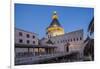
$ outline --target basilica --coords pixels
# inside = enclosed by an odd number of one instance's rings
[[[81,29],[70,32],[66,32],[68,33],[64,32],[64,30],[60,23],[59,22],[58,17],[56,11],[54,11],[53,14],[51,24],[50,23],[49,27],[46,28],[46,37],[42,39],[41,38],[41,43],[42,45],[55,46],[57,47],[56,52],[63,52],[76,51],[80,51],[83,43],[83,30]]]
[[[56,57],[58,56],[57,53],[59,54],[60,52],[60,55],[59,56],[63,54],[64,53],[74,52],[78,52],[82,54],[84,45],[83,42],[84,41],[83,38],[84,38],[83,36],[84,32],[83,34],[83,29],[81,29],[69,32],[65,32],[64,29],[59,21],[58,15],[56,11],[53,12],[53,13],[51,22],[49,26],[45,29],[46,33],[46,37],[45,35],[42,39],[38,38],[38,34],[33,32],[31,32],[24,30],[16,28],[15,29],[15,62],[16,66],[18,64],[24,64],[26,61],[26,64],[30,62],[33,62],[34,60],[34,63],[36,58],[37,60],[37,56],[35,59],[35,56],[43,55],[47,56],[47,58],[49,53],[50,56],[49,57],[54,58],[55,55]],[[50,54],[54,54],[54,55],[50,55]],[[44,58],[47,59],[46,57]],[[40,61],[40,58],[39,59]]]

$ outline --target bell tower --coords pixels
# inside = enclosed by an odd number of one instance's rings
[[[52,21],[50,25],[49,26],[48,28],[47,26],[46,33],[46,34],[48,38],[56,36],[63,35],[64,34],[64,30],[61,26],[58,20],[57,12],[55,11],[54,10],[52,17]]]

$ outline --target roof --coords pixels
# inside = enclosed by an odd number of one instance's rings
[[[45,43],[50,44],[54,44],[50,39]]]
[[[61,25],[57,19],[53,19],[50,25],[47,29],[54,26],[55,25],[62,27],[61,26]]]
[[[31,33],[37,35],[39,34],[32,32],[24,30],[19,28],[15,28],[15,30],[18,30],[23,31],[29,33]]]

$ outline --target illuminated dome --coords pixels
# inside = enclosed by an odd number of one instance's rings
[[[62,35],[64,34],[64,30],[61,26],[58,20],[58,17],[56,11],[53,12],[52,21],[48,28],[46,30],[48,31],[46,33],[48,38],[55,36]]]

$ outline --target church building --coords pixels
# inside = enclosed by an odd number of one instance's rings
[[[64,32],[64,28],[61,25],[58,19],[57,13],[55,10],[53,13],[52,20],[50,24],[46,29],[46,34],[45,38],[39,39],[37,34],[35,33],[29,32],[21,29],[15,28],[15,55],[17,56],[21,56],[19,55],[25,56],[25,55],[29,56],[29,54],[36,56],[37,55],[47,54],[62,53],[71,52],[76,51],[74,52],[78,51],[78,52],[82,51],[83,41],[83,30],[81,29],[70,32]]]
[[[84,41],[83,38],[83,29],[81,29],[69,32],[65,32],[63,27],[62,27],[60,22],[59,21],[58,16],[56,11],[53,12],[52,20],[50,24],[46,29],[46,36],[44,38],[40,39],[39,39],[37,34],[32,32],[26,31],[21,29],[15,28],[15,65],[26,63],[33,62],[32,60],[34,60],[34,64],[37,59],[37,56],[49,56],[50,59],[59,56],[57,57],[64,55],[62,54],[66,54],[70,53],[68,54],[75,52],[73,53],[77,52],[81,55],[79,55],[81,58],[83,51],[84,44],[83,41]],[[41,58],[38,57],[39,61],[37,62],[39,62]],[[45,57],[43,59],[47,58],[49,57]]]
[[[46,28],[46,37],[42,39],[41,38],[41,43],[42,45],[55,46],[57,47],[56,52],[65,52],[76,51],[80,51],[83,45],[83,29],[76,30],[71,32],[66,32],[68,33],[64,32],[64,30],[60,23],[58,19],[57,13],[55,10],[53,13],[51,24],[50,23],[49,27]]]

